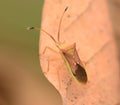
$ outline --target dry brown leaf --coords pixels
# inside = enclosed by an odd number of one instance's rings
[[[88,63],[86,65],[88,77],[88,83],[84,85],[76,83],[71,76],[68,71],[59,53],[57,54],[51,51],[47,50],[45,54],[40,56],[40,61],[42,69],[44,73],[47,78],[54,86],[59,92],[61,95],[63,102],[64,105],[115,105],[119,103],[119,70],[117,57],[115,44],[114,37],[113,37],[111,24],[109,18],[108,10],[107,8],[106,1],[102,0],[49,0],[45,0],[44,5],[42,19],[42,23],[41,27],[48,32],[53,35],[53,37],[57,38],[58,26],[60,19],[61,16],[66,6],[70,7],[69,8],[64,17],[62,23],[61,33],[60,40],[65,43],[69,45],[74,43],[75,41],[76,43],[76,47],[80,57],[82,61],[84,61]],[[58,51],[58,49],[56,48],[54,43],[45,33],[41,32],[40,41],[40,53],[42,53],[46,46],[48,46]],[[50,61],[49,68],[49,72],[47,72],[48,64],[48,60]]]

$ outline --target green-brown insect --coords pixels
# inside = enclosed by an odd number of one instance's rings
[[[69,46],[64,48],[59,39],[60,39],[60,29],[62,20],[65,12],[67,11],[68,7],[66,7],[64,11],[60,20],[58,31],[58,36],[56,41],[54,38],[55,37],[51,37],[53,36],[44,30],[42,28],[41,31],[42,31],[48,35],[54,42],[57,48],[58,48],[61,55],[67,67],[69,72],[70,72],[71,75],[74,79],[75,80],[80,83],[86,83],[88,80],[85,67],[84,63],[83,63],[78,55],[78,53],[76,49],[76,43],[74,43],[70,45]],[[31,29],[39,29],[35,27],[30,27],[32,28],[28,28]]]

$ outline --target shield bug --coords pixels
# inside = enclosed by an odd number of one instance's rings
[[[66,47],[63,47],[63,45],[60,41],[60,29],[63,17],[68,8],[69,7],[66,7],[60,19],[58,31],[57,40],[55,40],[55,38],[50,34],[44,30],[42,28],[40,31],[44,32],[47,35],[53,40],[56,46],[59,50],[60,54],[62,57],[66,65],[69,72],[74,79],[75,80],[80,83],[87,83],[88,79],[85,66],[84,62],[82,62],[80,58],[76,49],[76,43],[74,43]],[[35,29],[40,30],[38,29],[40,28],[34,27],[29,27],[29,29]],[[43,52],[45,52],[45,51],[48,47],[47,46]],[[49,49],[54,51],[54,49],[50,48]]]

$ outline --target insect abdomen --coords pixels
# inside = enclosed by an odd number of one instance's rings
[[[87,75],[85,69],[81,66],[79,65],[81,64],[76,63],[76,67],[77,65],[75,72],[74,74],[73,72],[73,74],[79,82],[86,83],[87,81]]]

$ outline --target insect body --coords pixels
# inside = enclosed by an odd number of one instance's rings
[[[65,9],[60,20],[60,22],[58,30],[58,40],[56,41],[53,36],[44,30],[42,28],[41,31],[42,31],[51,38],[54,42],[57,48],[58,48],[61,55],[66,65],[69,72],[74,79],[75,80],[80,83],[86,83],[87,81],[88,80],[86,71],[84,63],[81,61],[79,55],[78,57],[78,53],[76,49],[76,43],[73,44],[68,46],[69,47],[63,47],[63,43],[62,45],[59,39],[60,39],[60,30],[62,19],[64,15],[64,14],[68,7],[66,8]],[[30,27],[32,28],[28,28],[31,29],[39,29],[35,27]]]
[[[65,49],[61,49],[61,53],[63,54],[61,54],[66,64],[69,71],[74,79],[80,82],[85,83],[87,82],[87,75],[85,70],[85,66],[81,61],[78,55],[76,48],[76,43],[74,43],[74,44],[69,47],[70,48]]]

